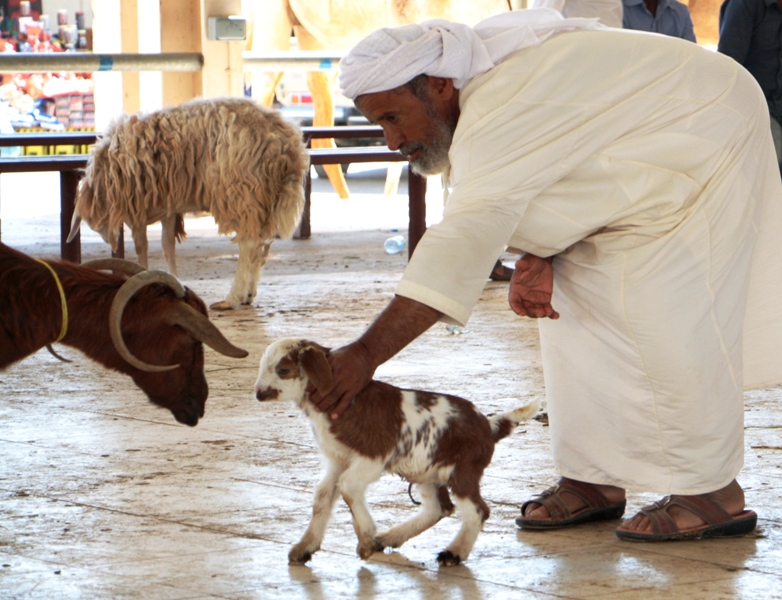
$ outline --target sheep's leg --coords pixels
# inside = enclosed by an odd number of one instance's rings
[[[165,258],[168,266],[169,271],[174,277],[178,275],[176,264],[175,250],[177,230],[176,225],[178,214],[172,214],[161,219],[162,229],[162,235],[161,240]]]
[[[473,494],[469,497],[461,497],[454,493],[454,500],[457,507],[462,524],[458,533],[446,549],[438,554],[437,561],[442,566],[455,566],[468,557],[482,528],[483,524],[488,517],[490,510],[478,493]]]
[[[383,547],[375,538],[376,526],[368,508],[365,497],[365,493],[369,484],[379,479],[383,472],[383,465],[381,461],[369,459],[358,459],[353,462],[340,478],[339,487],[343,498],[350,509],[354,529],[358,538],[357,554],[363,559],[367,559],[375,552],[382,551]]]
[[[408,540],[418,535],[431,527],[441,519],[444,515],[443,507],[438,494],[438,487],[434,484],[419,484],[417,488],[421,496],[422,502],[420,510],[414,517],[395,527],[377,536],[376,540],[384,547],[398,548]]]
[[[325,476],[317,488],[313,504],[311,520],[305,533],[301,539],[290,551],[288,556],[290,564],[303,564],[310,560],[313,553],[319,549],[325,533],[326,528],[330,519],[335,501],[337,497],[337,483],[343,468],[331,462]]]
[[[148,268],[148,249],[147,230],[146,225],[141,225],[133,228],[132,233],[138,262],[143,268]]]
[[[225,300],[213,304],[209,307],[215,310],[227,310],[235,308],[241,304],[250,304],[255,296],[262,269],[265,264],[271,245],[271,241],[244,240],[239,242],[239,260],[231,291]]]

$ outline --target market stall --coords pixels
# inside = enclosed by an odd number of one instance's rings
[[[62,73],[10,73],[1,75],[0,92],[0,133],[47,131],[93,131],[95,127],[94,87],[91,73]],[[58,9],[53,17],[42,12],[42,1],[0,0],[0,53],[40,53],[91,52],[91,29],[86,26],[84,12],[70,11],[66,8]],[[2,148],[2,156],[47,154],[52,151],[58,154],[83,153],[84,149],[77,146],[60,146],[53,148],[42,146],[28,146],[21,148]]]

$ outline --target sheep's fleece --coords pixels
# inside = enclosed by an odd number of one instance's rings
[[[147,114],[124,115],[113,121],[94,147],[77,195],[76,212],[93,229],[106,231],[108,243],[116,250],[118,230],[125,221],[133,230],[176,213],[207,211],[213,215],[221,234],[236,233],[236,241],[290,237],[298,224],[304,201],[302,183],[309,161],[299,129],[284,121],[277,111],[261,107],[253,101],[239,98],[208,99],[199,99]]]

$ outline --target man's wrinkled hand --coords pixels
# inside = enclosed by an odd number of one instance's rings
[[[530,254],[526,254],[515,263],[515,268],[509,288],[509,303],[512,309],[516,314],[533,318],[547,318],[555,319],[559,318],[559,313],[554,310],[551,304],[554,277],[552,263],[548,260]]]
[[[348,408],[354,399],[372,379],[375,369],[370,357],[369,353],[362,343],[357,341],[334,350],[330,353],[328,359],[332,369],[332,385],[330,390],[317,390],[311,384],[307,387],[310,394],[310,400],[319,412],[329,412],[331,419],[338,419]]]

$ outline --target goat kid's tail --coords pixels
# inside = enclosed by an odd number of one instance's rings
[[[503,414],[493,416],[489,418],[490,425],[492,430],[493,438],[495,443],[508,436],[515,427],[520,423],[527,420],[537,414],[540,408],[541,401],[537,399],[524,406]]]

